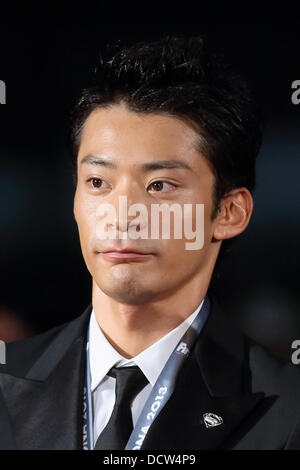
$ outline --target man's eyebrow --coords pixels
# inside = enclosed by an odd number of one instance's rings
[[[163,160],[161,161],[157,161],[146,163],[142,165],[141,166],[142,171],[146,172],[149,171],[157,170],[162,169],[183,169],[192,170],[190,166],[186,163],[179,160]]]
[[[160,161],[155,161],[147,163],[142,164],[140,167],[143,172],[146,172],[163,169],[183,169],[192,170],[190,166],[186,163],[179,160],[162,160]],[[82,158],[80,164],[86,163],[88,164],[105,166],[106,167],[116,169],[117,165],[105,157],[93,155],[89,154]]]
[[[84,156],[80,162],[80,164],[87,163],[85,164],[98,165],[105,166],[105,167],[117,169],[117,165],[110,161],[106,158],[105,157],[88,154],[89,155]]]

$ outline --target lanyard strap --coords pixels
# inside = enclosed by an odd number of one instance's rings
[[[206,295],[202,306],[196,317],[180,340],[170,356],[161,373],[156,381],[128,441],[125,450],[139,450],[141,447],[149,429],[154,421],[165,405],[174,391],[177,375],[184,362],[188,356],[193,345],[197,337],[200,333],[205,323],[209,313],[210,307],[210,301]],[[93,425],[92,412],[91,383],[89,353],[89,330],[88,333],[88,339],[86,351],[87,356],[86,361],[87,365],[86,370],[86,384],[84,394],[83,429],[83,448],[91,450],[94,448],[93,441]]]
[[[90,325],[88,328],[88,340],[86,348],[87,359],[86,376],[86,383],[84,395],[84,409],[86,412],[84,415],[84,428],[86,431],[86,444],[85,441],[85,436],[83,433],[83,445],[85,450],[85,443],[88,451],[94,449],[93,428],[93,415],[91,387],[91,379],[89,353],[89,337]]]

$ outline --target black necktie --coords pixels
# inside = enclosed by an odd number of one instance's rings
[[[114,367],[106,374],[116,378],[116,399],[112,414],[106,426],[99,436],[95,446],[95,450],[120,450],[124,449],[132,431],[133,427],[131,408],[131,404],[136,396],[146,384],[148,381],[144,374],[138,366],[133,366],[131,367]]]

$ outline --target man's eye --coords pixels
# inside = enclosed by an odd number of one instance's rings
[[[155,181],[149,185],[149,188],[152,188],[153,191],[158,192],[164,192],[170,190],[174,190],[176,187],[176,185],[163,181]],[[165,189],[165,191],[162,190]]]
[[[92,177],[87,180],[87,183],[90,183],[90,186],[94,189],[99,189],[104,187],[106,183],[105,182],[105,181],[99,178],[93,177]]]

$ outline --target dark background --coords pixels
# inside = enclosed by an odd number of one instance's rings
[[[154,39],[165,33],[207,34],[212,44],[228,58],[251,83],[263,108],[266,124],[264,142],[257,163],[257,188],[254,196],[255,210],[247,231],[237,238],[230,255],[221,270],[215,289],[220,302],[235,316],[249,335],[271,348],[278,356],[290,356],[292,339],[300,339],[299,251],[298,246],[300,231],[299,207],[300,167],[300,106],[293,105],[291,83],[300,78],[300,22],[255,21],[247,22],[243,19],[217,20],[190,12],[189,18],[157,17],[148,23],[144,16],[127,20],[106,15],[100,8],[52,13],[35,15],[30,11],[3,15],[0,20],[0,79],[5,81],[7,90],[7,104],[0,107],[0,212],[0,240],[1,254],[0,287],[0,314],[9,310],[24,319],[32,332],[40,332],[78,316],[90,302],[91,279],[82,259],[76,225],[73,216],[73,189],[67,142],[68,116],[80,89],[89,83],[101,44],[118,37],[129,42],[141,39]]]

